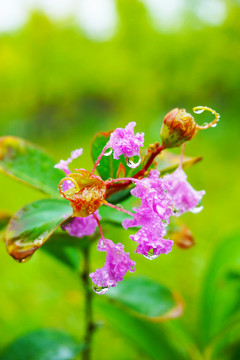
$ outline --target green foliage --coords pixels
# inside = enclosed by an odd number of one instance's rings
[[[32,186],[37,189],[50,195],[55,196],[59,195],[58,188],[58,184],[64,176],[64,172],[54,168],[55,163],[46,153],[39,149],[34,145],[22,139],[8,136],[0,138],[0,170],[8,175],[13,177],[17,180],[21,181],[28,185]]]
[[[103,180],[107,180],[110,178],[116,178],[120,163],[125,163],[125,160],[122,154],[121,159],[117,160],[113,159],[112,155],[109,156],[104,156],[101,160],[100,164],[97,169],[99,174]],[[108,141],[110,137],[109,133],[97,133],[93,139],[92,144],[91,154],[92,154],[93,163],[95,163],[102,150]],[[125,166],[126,170],[127,166]],[[108,148],[107,153],[109,150]]]
[[[5,231],[5,237],[7,249],[10,255],[20,262],[24,261],[30,257],[52,234],[66,219],[72,215],[72,209],[67,201],[55,199],[43,199],[25,206],[16,213],[11,219]]]
[[[231,340],[236,339],[240,341],[239,331],[240,319],[240,240],[240,234],[238,233],[224,239],[224,241],[220,243],[212,257],[205,276],[201,298],[200,317],[199,317],[201,333],[203,344],[205,346],[210,343],[210,347],[213,352],[213,347],[219,347],[226,337],[226,334],[237,328],[231,336]]]
[[[161,327],[141,319],[135,316],[127,310],[123,308],[116,303],[110,303],[97,301],[97,304],[103,315],[113,328],[122,334],[130,343],[138,348],[142,352],[147,355],[152,359],[158,360],[160,358],[164,360],[181,360],[185,358],[175,349],[174,343],[170,344],[165,332]]]
[[[82,248],[88,246],[89,241],[88,237],[80,239],[69,235],[65,233],[54,233],[42,248],[42,250],[46,252],[51,256],[52,256],[59,261],[64,264],[72,270],[75,271],[79,271],[80,263],[80,257],[81,259],[80,253]]]
[[[7,348],[0,356],[0,360],[59,360],[73,360],[76,356],[83,349],[83,345],[77,342],[69,335],[65,333],[56,330],[46,329],[41,329],[26,334],[18,339],[9,346]]]
[[[134,276],[136,277],[127,279],[118,285],[118,286],[111,289],[107,292],[106,296],[117,301],[121,303],[138,314],[151,318],[158,318],[158,321],[161,321],[161,318],[172,318],[171,314],[174,316],[173,310],[178,306],[174,297],[173,293],[166,287],[147,278]],[[179,316],[181,312],[177,315]]]

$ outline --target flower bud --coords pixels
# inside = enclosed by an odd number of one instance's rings
[[[188,113],[187,113],[185,109],[181,109],[175,108],[165,115],[162,126],[160,135],[162,139],[163,145],[166,148],[170,148],[179,146],[190,139],[198,132],[197,125],[193,117]]]
[[[194,246],[194,239],[193,235],[191,231],[186,225],[182,224],[182,225],[178,227],[178,228],[171,232],[170,233],[171,238],[175,243],[177,246],[183,249],[188,249]]]
[[[59,184],[59,190],[61,195],[69,201],[73,209],[73,216],[82,217],[86,217],[95,212],[103,203],[105,199],[106,193],[106,186],[104,182],[100,177],[93,175],[89,172],[85,170],[78,170],[74,173],[70,173],[67,177],[63,178]]]

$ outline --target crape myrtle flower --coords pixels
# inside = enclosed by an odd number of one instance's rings
[[[109,141],[107,142],[94,165],[92,172],[94,172],[99,164],[101,159],[103,155],[107,156],[111,155],[113,150],[113,158],[118,160],[121,155],[124,155],[128,166],[132,168],[135,168],[141,163],[140,150],[139,148],[143,146],[144,142],[144,133],[140,133],[134,134],[134,128],[136,124],[135,122],[131,122],[124,128],[118,128],[111,133]],[[136,162],[131,159],[137,155],[140,159]]]
[[[139,148],[143,146],[144,142],[144,133],[138,133],[134,136],[134,128],[136,124],[135,122],[130,122],[124,129],[120,128],[118,128],[110,135],[110,139],[107,145],[109,147],[113,149],[114,153],[113,155],[114,159],[118,160],[123,153],[126,158],[130,158],[134,156],[140,155]]]
[[[85,236],[90,236],[95,232],[98,225],[93,215],[92,214],[87,217],[74,217],[68,222],[62,226],[63,231],[68,231],[69,235],[81,238]],[[94,214],[98,219],[99,221],[101,218],[98,211],[98,209]]]
[[[141,226],[141,229],[134,235],[130,235],[130,238],[138,243],[138,246],[136,250],[137,253],[142,254],[149,259],[153,259],[162,253],[166,254],[171,251],[173,243],[171,240],[163,239],[166,234],[166,227],[169,223],[169,218],[173,213],[173,205],[172,200],[168,193],[168,186],[164,183],[163,179],[159,178],[159,172],[153,169],[150,173],[148,178],[136,181],[136,187],[130,191],[132,195],[141,199],[141,204],[138,208],[134,208],[135,213],[133,219],[125,219],[122,226],[126,229],[130,227],[137,227]]]
[[[115,287],[119,281],[122,281],[124,276],[127,271],[134,272],[135,270],[135,262],[131,260],[128,253],[124,252],[124,247],[121,243],[115,244],[110,240],[102,238],[99,241],[99,242],[97,247],[98,251],[106,251],[106,261],[103,267],[98,269],[93,273],[89,275],[95,285],[93,289],[97,293],[102,294],[106,292],[109,287]]]
[[[69,164],[75,159],[82,155],[83,149],[82,148],[78,149],[77,149],[71,152],[71,156],[66,160],[60,160],[60,162],[53,167],[60,169],[64,171],[66,175],[70,174],[71,172],[68,167]]]
[[[73,217],[67,224],[63,225],[63,229],[68,231],[70,235],[80,237],[93,234],[97,225],[101,234],[97,249],[106,252],[106,261],[103,267],[90,274],[93,282],[94,291],[100,294],[105,293],[109,287],[113,287],[122,280],[127,271],[133,272],[135,268],[135,262],[131,260],[128,253],[124,252],[124,246],[120,243],[116,244],[104,237],[100,223],[100,217],[98,211],[100,206],[105,205],[126,213],[133,218],[123,220],[123,228],[137,227],[137,232],[129,237],[137,243],[136,253],[143,255],[149,259],[153,259],[162,254],[167,254],[172,250],[173,241],[165,238],[170,217],[188,211],[196,212],[201,210],[198,206],[205,192],[194,190],[187,181],[187,177],[182,168],[181,162],[176,172],[161,178],[157,170],[148,171],[156,156],[163,150],[167,147],[172,147],[174,141],[176,146],[192,138],[197,130],[215,125],[219,118],[218,114],[211,109],[204,107],[195,107],[196,112],[207,110],[215,114],[215,119],[212,123],[201,126],[196,125],[187,113],[175,109],[166,116],[163,143],[160,147],[157,142],[155,147],[149,147],[149,156],[147,162],[143,166],[133,177],[112,179],[104,181],[101,177],[94,174],[103,156],[109,156],[113,150],[113,158],[118,160],[121,155],[125,156],[128,166],[135,167],[128,159],[141,154],[139,148],[143,145],[144,137],[143,133],[134,134],[134,122],[129,123],[124,129],[119,128],[112,132],[109,140],[102,150],[95,163],[91,172],[84,169],[75,169],[72,174],[67,166],[82,153],[82,149],[78,149],[72,152],[70,158],[65,161],[61,160],[55,167],[62,169],[67,176],[59,182],[59,189],[61,196],[70,201],[73,211]],[[141,203],[139,207],[133,209],[134,213],[107,202],[106,197],[108,193],[107,190],[116,191],[127,188],[131,184],[135,185],[130,194],[140,199]],[[169,129],[169,135],[166,134]]]
[[[178,216],[185,212],[190,211],[194,213],[200,212],[202,210],[202,206],[198,206],[201,201],[203,196],[205,194],[205,190],[197,191],[189,184],[187,180],[187,176],[180,166],[172,174],[166,175],[163,177],[165,183],[168,187],[168,195],[172,198],[174,205],[175,209],[174,216]]]

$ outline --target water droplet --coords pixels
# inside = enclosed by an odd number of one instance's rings
[[[123,209],[123,206],[121,204],[117,204],[117,207],[121,209]]]
[[[175,215],[180,214],[180,210],[175,208],[174,207],[173,214]]]
[[[141,162],[141,158],[142,157],[138,156],[138,161],[136,162],[132,159],[134,158],[126,158],[127,165],[131,168],[135,168],[139,166]]]
[[[94,284],[93,283],[93,287],[92,287],[94,292],[97,294],[101,294],[100,295],[104,294],[108,291],[109,287],[109,286],[104,287],[98,286]]]
[[[206,110],[204,109],[196,109],[193,111],[197,114],[200,114],[204,112]]]
[[[162,224],[165,228],[166,227],[168,226],[168,222],[166,220],[162,220]]]
[[[190,211],[195,214],[196,214],[202,211],[203,207],[201,204],[198,204],[195,208]]]
[[[110,156],[111,155],[113,150],[110,148],[108,149],[107,149],[103,155],[106,156]]]
[[[217,123],[214,123],[210,126],[213,128],[217,126]]]
[[[135,269],[135,267],[133,266],[131,266],[131,270],[134,271]]]
[[[148,251],[147,255],[145,255],[143,256],[149,260],[153,260],[157,258],[159,256],[155,254],[153,254],[153,249],[149,250],[151,251]]]

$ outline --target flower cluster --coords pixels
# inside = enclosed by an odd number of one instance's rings
[[[162,177],[158,170],[153,170],[145,173],[146,177],[142,178],[143,172],[136,173],[133,178],[118,178],[105,181],[93,174],[109,147],[114,151],[113,158],[118,160],[120,155],[124,155],[126,159],[140,154],[139,148],[143,146],[144,134],[140,133],[134,134],[135,123],[131,122],[123,129],[119,128],[112,132],[109,140],[99,156],[91,173],[83,169],[71,173],[68,166],[73,160],[82,154],[82,149],[74,150],[66,161],[62,160],[55,166],[65,171],[67,177],[62,180],[60,190],[61,194],[71,202],[75,216],[62,227],[72,236],[82,237],[92,235],[98,225],[101,236],[97,247],[98,251],[106,251],[106,264],[89,275],[94,283],[93,290],[99,294],[105,293],[109,287],[113,287],[122,280],[127,271],[133,272],[135,268],[135,262],[131,260],[128,253],[124,252],[124,247],[121,243],[115,244],[110,240],[104,238],[100,223],[100,217],[97,210],[99,206],[105,205],[127,213],[132,216],[132,220],[128,218],[122,222],[125,229],[136,227],[137,231],[133,234],[129,238],[137,243],[136,253],[141,254],[151,260],[162,254],[168,254],[172,249],[173,241],[166,238],[167,230],[171,216],[178,216],[187,211],[196,212],[202,210],[199,206],[205,191],[197,191],[188,183],[186,175],[182,169],[181,162],[175,171]],[[107,202],[107,190],[112,186],[127,187],[130,183],[135,185],[130,194],[140,199],[140,205],[131,212],[125,210]],[[152,160],[165,146],[157,148]],[[94,206],[90,206],[93,198],[94,194]],[[145,164],[144,171],[148,170]]]

